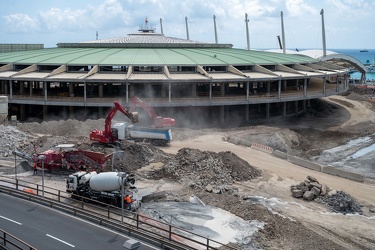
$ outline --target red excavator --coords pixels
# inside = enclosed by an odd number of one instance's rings
[[[110,110],[106,118],[105,123],[105,130],[98,130],[96,129],[90,132],[90,140],[105,144],[117,143],[118,139],[118,135],[112,130],[111,126],[112,120],[118,110],[119,111],[121,112],[130,119],[132,123],[134,123],[138,122],[138,113],[136,112],[130,112],[126,109],[119,103],[114,101],[114,105]]]
[[[132,102],[130,108],[130,112],[134,112],[135,108],[138,106],[142,107],[145,110],[149,113],[149,115],[153,121],[153,127],[157,128],[170,127],[174,127],[175,125],[175,119],[171,118],[164,118],[160,116],[157,116],[154,110],[146,103],[136,96],[135,95],[132,99]]]

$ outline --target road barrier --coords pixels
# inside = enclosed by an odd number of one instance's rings
[[[364,178],[362,175],[355,173],[342,170],[334,167],[328,166],[322,166],[322,172],[325,173],[326,173],[353,180],[360,182],[364,182]]]
[[[263,145],[258,143],[248,141],[235,136],[230,136],[226,135],[225,140],[237,145],[241,145],[245,146],[268,153],[272,154],[279,158],[284,159],[292,163],[312,170],[329,174],[349,179],[360,182],[364,182],[364,176],[356,173],[350,172],[329,166],[323,166],[298,157],[291,156],[286,153],[277,150],[273,150],[273,148],[268,146]]]
[[[258,143],[253,142],[252,144],[251,142],[251,148],[252,148],[268,153],[272,154],[273,150],[274,149],[268,146],[263,145]]]

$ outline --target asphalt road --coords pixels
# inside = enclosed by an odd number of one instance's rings
[[[116,232],[101,227],[40,205],[0,193],[0,228],[24,241],[38,249],[96,249],[127,249],[122,246],[129,238]],[[148,243],[141,242],[141,246],[138,250],[161,249],[146,244]]]

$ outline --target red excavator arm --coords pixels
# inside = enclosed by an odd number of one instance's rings
[[[134,111],[137,105],[138,106],[142,108],[148,112],[150,117],[153,119],[153,126],[156,127],[174,127],[175,125],[175,119],[171,118],[164,118],[160,116],[157,116],[154,110],[146,103],[140,99],[136,96],[135,95],[132,99],[132,100],[130,108],[130,112],[134,112]]]
[[[138,113],[136,112],[130,112],[123,107],[120,103],[114,101],[114,105],[110,110],[106,118],[105,123],[105,129],[104,131],[98,130],[93,130],[90,134],[90,140],[91,140],[103,143],[113,143],[117,141],[112,131],[111,125],[113,117],[114,117],[118,110],[119,111],[121,112],[130,119],[132,123],[134,123],[138,122]]]

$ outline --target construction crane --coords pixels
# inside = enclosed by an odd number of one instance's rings
[[[105,144],[116,143],[118,140],[118,136],[111,126],[113,117],[114,117],[117,111],[121,112],[130,119],[132,123],[134,123],[138,122],[138,113],[136,112],[130,112],[126,109],[119,103],[114,101],[114,105],[110,110],[106,118],[105,123],[105,129],[103,130],[98,130],[96,129],[90,132],[90,140]]]
[[[147,111],[149,115],[153,121],[153,127],[157,128],[168,127],[174,127],[175,125],[175,119],[171,118],[164,118],[160,116],[157,116],[154,110],[145,102],[136,96],[135,95],[132,99],[131,105],[130,108],[130,112],[134,112],[135,108],[138,106],[142,108]]]

